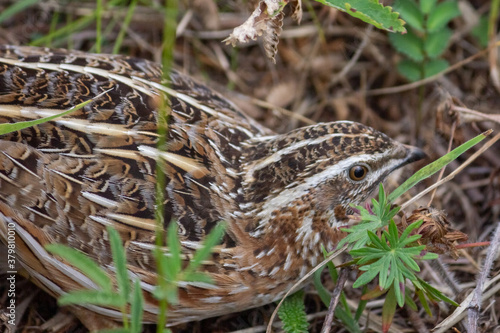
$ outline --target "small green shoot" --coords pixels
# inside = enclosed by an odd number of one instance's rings
[[[288,297],[287,297],[278,311],[278,317],[282,320],[283,324],[283,330],[287,333],[306,333],[309,331],[307,329],[309,325],[307,320],[304,303],[304,291],[300,291]]]
[[[395,222],[392,219],[389,228],[389,232],[384,231],[380,238],[371,231],[367,232],[371,242],[366,247],[350,251],[357,264],[364,273],[354,282],[353,287],[356,288],[367,284],[378,276],[379,284],[380,288],[387,289],[394,287],[396,299],[399,306],[404,306],[404,295],[406,280],[414,281],[417,279],[415,273],[421,271],[415,260],[428,260],[438,258],[438,255],[433,253],[424,253],[425,245],[421,245],[413,246],[422,235],[417,235],[409,236],[410,233],[421,225],[423,221],[421,220],[408,226],[400,236]]]
[[[136,280],[132,298],[130,293],[131,287],[130,279],[126,267],[126,258],[124,249],[119,235],[117,231],[111,227],[107,227],[113,259],[116,271],[116,290],[114,290],[112,282],[107,272],[91,259],[79,251],[60,244],[50,244],[46,246],[47,251],[59,256],[77,268],[96,283],[101,289],[89,290],[79,290],[70,292],[63,295],[59,298],[58,303],[62,305],[90,304],[104,306],[116,307],[121,309],[123,320],[124,329],[128,332],[139,333],[141,329],[137,330],[137,321],[142,322],[142,318],[132,318],[134,328],[129,327],[129,317],[127,307],[130,304],[133,313],[142,313],[144,302],[139,282]]]

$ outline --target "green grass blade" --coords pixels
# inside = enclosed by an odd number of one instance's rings
[[[112,284],[111,280],[107,274],[97,263],[87,256],[81,252],[75,249],[66,246],[61,244],[50,244],[45,246],[47,251],[60,257],[67,261],[85,274],[97,284],[103,291],[107,292],[111,292],[112,288]]]
[[[8,123],[0,124],[0,136],[11,132],[17,131],[33,126],[41,124],[59,117],[65,116],[71,113],[84,107],[102,95],[108,92],[108,90],[98,95],[92,99],[81,103],[59,114],[54,115],[38,119],[13,123]]]
[[[391,203],[393,202],[402,195],[418,183],[423,180],[431,176],[442,168],[450,163],[457,158],[466,151],[483,140],[490,133],[486,132],[481,134],[461,145],[442,157],[428,165],[424,167],[418,171],[406,181],[391,193],[388,198]]]
[[[121,239],[117,230],[109,226],[105,229],[107,229],[111,246],[112,255],[114,264],[116,269],[116,276],[118,287],[118,289],[123,301],[122,305],[126,303],[129,298],[130,290],[130,281],[128,276],[128,272],[126,266],[126,256],[124,248]]]
[[[24,0],[20,1],[14,1],[14,3],[0,13],[0,23],[10,18],[16,14],[25,10],[29,7],[37,3],[39,1],[35,0]]]
[[[96,42],[95,46],[96,50],[97,53],[101,53],[102,39],[102,19],[103,5],[102,0],[97,0],[95,13],[96,21]]]
[[[119,52],[125,36],[126,31],[129,26],[138,1],[139,0],[132,0],[128,8],[123,24],[122,24],[118,35],[115,42],[112,53],[114,54],[118,54]]]

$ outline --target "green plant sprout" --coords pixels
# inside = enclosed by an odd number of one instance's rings
[[[116,288],[107,272],[94,261],[86,255],[77,250],[61,244],[50,244],[46,246],[47,251],[62,258],[78,269],[86,276],[97,284],[98,289],[92,290],[80,290],[72,291],[61,296],[58,300],[58,305],[82,305],[89,304],[119,308],[122,314],[123,328],[104,332],[120,332],[139,333],[142,329],[143,306],[144,302],[139,280],[130,278],[126,267],[127,263],[125,251],[118,232],[114,228],[107,226],[114,265],[116,269]],[[169,305],[174,305],[178,303],[178,288],[179,282],[184,281],[208,283],[212,282],[208,275],[199,271],[200,266],[210,255],[215,245],[220,241],[225,230],[225,223],[220,223],[214,227],[201,246],[194,254],[186,269],[182,269],[181,252],[181,246],[177,236],[177,225],[176,221],[171,221],[167,233],[168,254],[165,249],[155,248],[155,252],[160,251],[154,256],[161,258],[158,264],[158,278],[163,279],[165,283],[159,283],[153,293],[156,298],[166,300]],[[165,331],[162,326],[161,331]]]
[[[307,319],[305,310],[304,299],[304,291],[299,291],[294,294],[290,296],[287,300],[280,308],[278,312],[278,317],[282,320],[283,324],[283,330],[288,333],[306,333],[309,331],[307,329],[309,325]]]

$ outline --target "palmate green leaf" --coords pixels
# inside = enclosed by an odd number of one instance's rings
[[[122,305],[126,304],[129,298],[130,292],[130,282],[128,274],[125,251],[120,237],[117,230],[109,226],[106,227],[109,237],[113,260],[116,270],[116,276],[118,287],[119,292],[123,300]]]
[[[62,295],[58,300],[58,304],[62,306],[67,305],[76,304],[80,305],[89,304],[106,306],[119,307],[123,306],[123,300],[120,294],[112,292],[104,292],[101,290],[78,290]]]
[[[431,176],[445,166],[453,161],[466,151],[486,138],[486,134],[481,134],[461,145],[445,155],[428,165],[419,170],[401,185],[392,192],[388,197],[389,202],[393,202],[402,195],[418,183],[423,180]]]
[[[414,0],[397,0],[394,4],[394,10],[400,13],[402,19],[406,21],[409,26],[419,31],[424,31],[424,17],[419,7]]]
[[[287,297],[278,311],[278,317],[282,320],[283,324],[283,330],[288,333],[306,333],[309,331],[307,329],[309,325],[307,321],[307,316],[305,311],[304,300],[304,291],[300,291],[288,297]]]
[[[396,50],[401,53],[405,55],[411,59],[417,62],[422,62],[425,56],[424,51],[424,45],[422,39],[420,38],[410,30],[407,34],[403,35],[399,34],[391,34],[388,36],[391,43]]]
[[[59,256],[77,268],[96,283],[105,292],[111,293],[112,288],[112,282],[107,273],[94,261],[83,253],[75,249],[59,244],[50,244],[45,246],[46,250],[51,253]]]
[[[453,0],[449,0],[440,3],[435,7],[433,11],[429,13],[427,22],[427,26],[428,32],[434,32],[439,30],[446,26],[452,19],[461,15],[458,5],[457,1]]]
[[[424,49],[427,54],[429,58],[436,58],[442,55],[445,50],[447,49],[450,39],[452,35],[452,31],[445,27],[437,31],[428,34],[426,39],[424,42]],[[444,67],[447,68],[448,66]]]
[[[316,1],[339,10],[345,12],[354,17],[358,18],[367,23],[374,25],[375,27],[393,32],[405,33],[406,29],[403,26],[405,22],[399,18],[399,14],[393,11],[391,7],[380,4],[378,0],[316,0]]]

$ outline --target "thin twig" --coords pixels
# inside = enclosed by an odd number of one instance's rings
[[[335,287],[330,301],[328,313],[327,317],[325,319],[321,332],[324,333],[329,333],[333,322],[335,310],[340,298],[344,286],[347,280],[348,274],[348,269],[341,269],[337,283]]]
[[[493,264],[493,262],[497,257],[498,249],[500,246],[500,222],[497,222],[497,227],[493,236],[491,242],[484,264],[482,271],[480,273],[474,293],[470,304],[468,308],[468,323],[469,327],[468,332],[476,332],[478,327],[479,313],[481,308],[483,287],[489,274]]]

